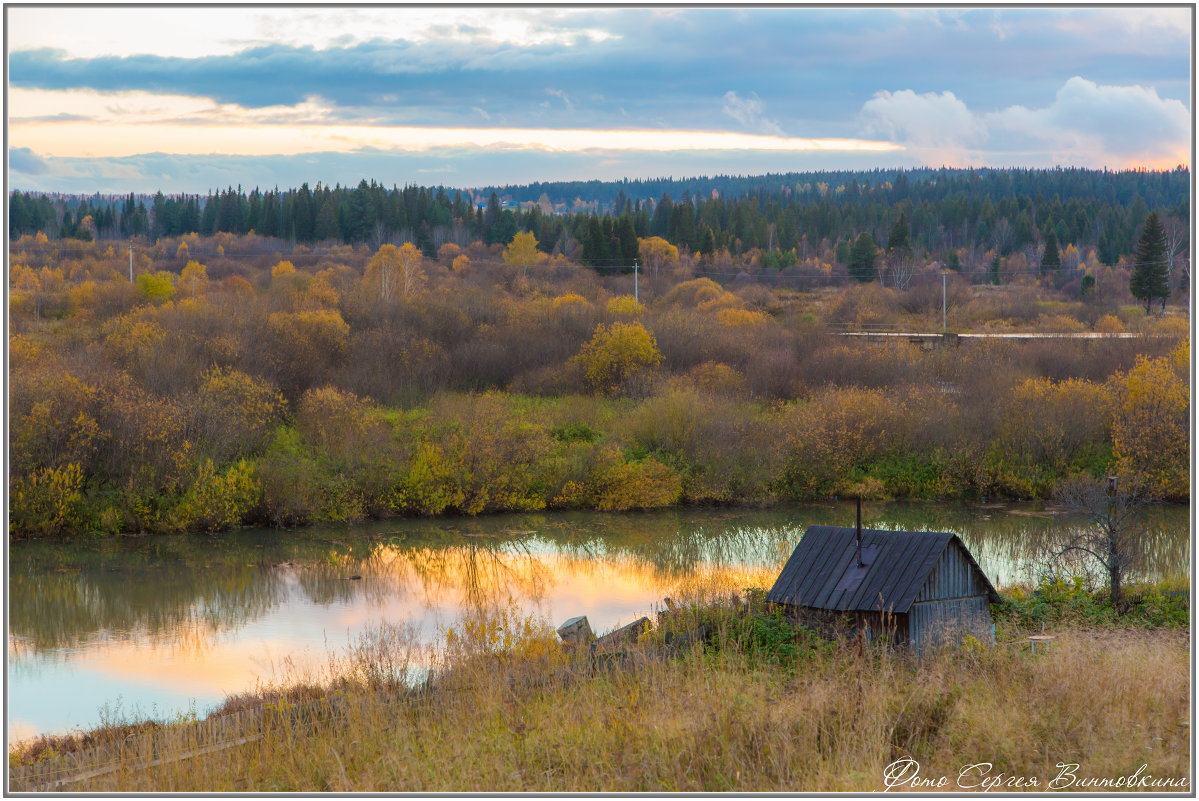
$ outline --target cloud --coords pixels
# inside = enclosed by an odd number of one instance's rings
[[[9,149],[9,166],[12,171],[33,175],[45,174],[49,169],[48,164],[29,148],[17,147]]]
[[[1177,19],[1189,20],[1186,10],[1166,9],[1124,37],[1104,35],[1123,19],[1116,9],[974,9],[952,12],[933,9],[682,9],[670,14],[643,8],[503,10],[477,8],[458,11],[448,23],[427,20],[411,27],[382,22],[404,18],[397,10],[271,11],[271,25],[227,28],[246,39],[237,50],[215,48],[204,54],[138,53],[136,40],[120,40],[123,55],[94,55],[94,51],[37,47],[41,43],[69,44],[68,37],[44,38],[50,18],[23,37],[10,31],[11,86],[50,89],[91,88],[102,92],[141,91],[198,97],[247,108],[295,105],[317,96],[341,119],[367,117],[400,125],[469,125],[481,107],[503,125],[527,125],[544,112],[546,77],[575,104],[569,124],[611,128],[627,114],[642,125],[697,129],[732,128],[774,134],[772,127],[811,136],[853,136],[854,116],[881,85],[891,84],[921,93],[948,91],[970,107],[1044,104],[1071,74],[1082,74],[1099,83],[1155,86],[1163,97],[1189,98],[1189,37],[1178,32]],[[720,113],[713,114],[713,87],[754,87],[724,96]],[[59,27],[80,29],[74,38],[83,41],[84,24],[61,12]],[[998,41],[991,25],[1002,24],[1007,38]],[[241,14],[245,11],[213,9],[205,14]]]
[[[9,118],[10,123],[57,122],[70,122],[89,121],[94,118],[83,115],[63,112],[62,113],[14,117]]]
[[[562,90],[549,88],[545,90],[547,94],[560,98],[563,102],[569,111],[573,112],[575,108],[573,103],[567,94]]]
[[[1064,82],[1050,104],[1036,109],[1016,104],[993,112],[974,112],[951,92],[917,94],[913,91],[879,92],[862,106],[863,131],[903,144],[928,165],[1050,166],[1060,164],[1094,167],[1144,166],[1166,168],[1188,163],[1191,137],[1190,114],[1180,101],[1160,97],[1154,89],[1141,86],[1108,86],[1075,76]]]
[[[1084,163],[1095,166],[1122,166],[1130,164],[1165,167],[1188,163],[1191,137],[1191,115],[1180,101],[1160,97],[1154,89],[1140,86],[1103,86],[1077,76],[1069,79],[1058,92],[1052,104],[1040,109],[1013,106],[985,116],[987,126],[997,135],[1007,135],[1017,141],[1023,137],[1034,147],[1051,151],[1054,163]]]
[[[973,150],[987,139],[987,131],[981,121],[951,92],[918,94],[910,89],[896,92],[881,91],[863,105],[861,112],[866,124],[864,129],[869,132],[909,146],[916,151],[929,154],[933,163],[940,159],[940,163],[949,166],[962,166],[971,162]]]
[[[145,10],[157,24],[141,30],[166,30],[169,20],[208,44],[199,48],[189,36],[176,50],[129,35],[105,36],[114,26],[102,15],[50,8],[13,10],[19,25],[9,26],[10,124],[49,120],[18,143],[44,154],[110,156],[131,150],[106,150],[97,143],[124,136],[111,122],[115,116],[204,126],[286,124],[312,134],[312,126],[424,128],[524,128],[724,131],[834,139],[857,138],[866,126],[910,147],[929,163],[1057,164],[1073,158],[1166,158],[1172,147],[1136,150],[1118,135],[1141,136],[1140,121],[1119,120],[1102,130],[1076,131],[1051,111],[1077,107],[1070,93],[1057,97],[1071,76],[1083,75],[1097,87],[1143,87],[1140,115],[1165,129],[1176,127],[1177,107],[1190,103],[1189,10],[1090,8],[919,9],[706,8],[440,9],[274,9],[270,12],[209,8]],[[54,125],[78,142],[70,149],[49,150],[38,137]],[[52,119],[63,112],[90,117],[98,124]],[[118,9],[121,21],[140,18],[138,9]],[[176,148],[175,139],[160,139],[151,149]],[[1136,103],[1097,92],[1120,107]]]
[[[291,156],[181,155],[158,153],[116,158],[47,158],[48,171],[41,174],[12,173],[10,182],[12,189],[76,193],[178,192],[203,193],[228,186],[295,187],[303,183],[355,185],[362,179],[387,176],[387,183],[433,185],[464,188],[543,181],[642,178],[728,174],[757,174],[795,170],[852,169],[918,166],[918,161],[898,152],[780,152],[737,150],[634,151],[597,148],[574,152],[515,147],[495,146],[487,147],[443,147],[421,152],[362,149],[351,153],[333,152],[307,153]]]
[[[727,91],[723,97],[722,112],[750,130],[766,134],[781,136],[785,135],[780,126],[772,120],[763,116],[764,105],[755,91],[749,98],[740,98],[735,91]]]

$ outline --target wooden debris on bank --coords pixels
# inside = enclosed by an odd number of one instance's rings
[[[637,620],[600,637],[595,641],[595,650],[599,653],[619,650],[638,641],[642,635],[652,628],[652,623],[648,617],[643,616]]]
[[[587,616],[583,615],[570,618],[558,628],[557,632],[563,643],[571,645],[588,644],[592,643],[596,638],[590,626]]]

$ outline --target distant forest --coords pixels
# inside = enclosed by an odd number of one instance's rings
[[[806,260],[813,253],[834,251],[843,262],[856,238],[867,233],[881,248],[901,225],[906,245],[920,258],[941,260],[950,266],[1024,252],[1034,264],[1044,243],[1094,250],[1098,260],[1109,265],[1130,254],[1147,213],[1156,211],[1185,238],[1189,215],[1189,169],[1162,172],[1070,169],[953,169],[837,171],[701,178],[537,183],[472,190],[411,186],[401,188],[364,180],[355,187],[302,185],[299,189],[228,189],[203,195],[75,196],[14,192],[10,196],[9,234],[12,239],[40,232],[51,238],[152,240],[189,233],[255,234],[296,243],[338,242],[373,246],[411,241],[432,257],[443,244],[508,243],[519,230],[535,233],[541,250],[595,265],[631,265],[638,252],[637,238],[662,237],[684,251],[703,256],[725,251],[735,256],[757,249],[764,265],[782,269]]]

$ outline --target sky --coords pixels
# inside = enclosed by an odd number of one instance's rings
[[[761,173],[822,169],[934,166],[1170,168],[1191,163],[1190,8],[800,8],[310,7],[14,7],[5,8],[8,40],[9,188],[66,192],[203,192],[228,186],[297,187],[300,183],[355,184],[364,177],[386,183],[472,187],[547,181]]]

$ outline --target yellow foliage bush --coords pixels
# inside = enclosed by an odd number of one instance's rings
[[[651,457],[647,457],[640,462],[627,462],[622,459],[613,459],[594,477],[595,508],[601,511],[621,511],[664,507],[676,504],[682,496],[682,484],[680,476],[668,466]]]
[[[70,463],[60,467],[46,467],[11,482],[10,519],[13,531],[20,534],[50,536],[78,530],[82,523],[81,513],[83,502],[84,475],[80,464]]]
[[[383,301],[391,300],[394,296],[410,297],[422,288],[427,278],[423,265],[423,255],[419,248],[407,241],[401,248],[391,244],[382,245],[366,266],[362,284]]]
[[[1188,320],[1183,317],[1160,317],[1153,320],[1148,328],[1148,333],[1158,336],[1189,338],[1190,332],[1190,326]]]
[[[622,511],[663,507],[678,504],[683,492],[682,479],[676,471],[651,456],[638,461],[627,461],[620,447],[612,442],[594,451],[585,477],[567,482],[551,504],[554,508],[591,508],[603,511]]]
[[[208,285],[207,266],[195,261],[189,261],[182,270],[179,281],[179,287],[187,294],[193,296],[206,290]]]
[[[747,388],[745,377],[740,372],[726,364],[713,361],[707,361],[694,367],[683,375],[683,379],[699,390],[710,394],[724,396],[736,396],[744,394]]]
[[[343,458],[352,458],[366,449],[371,439],[387,435],[377,424],[372,403],[349,392],[329,385],[306,391],[297,405],[295,422],[297,428],[309,443],[326,453]]]
[[[442,448],[434,443],[423,442],[418,445],[410,463],[407,474],[395,488],[391,497],[391,508],[397,512],[424,516],[442,514],[448,509],[463,506],[465,499],[465,494],[455,481],[457,471],[456,466],[448,462]]]
[[[644,305],[630,295],[619,295],[608,300],[607,307],[608,313],[615,316],[630,317],[640,314],[644,309]]]
[[[280,392],[268,382],[232,368],[214,367],[203,373],[196,396],[196,424],[202,440],[213,444],[222,457],[239,452],[250,453],[259,447],[286,410],[286,403]]]
[[[552,303],[555,308],[559,308],[571,306],[590,307],[590,302],[582,296],[576,293],[568,293],[554,298]]]
[[[260,486],[254,475],[253,467],[243,459],[230,466],[224,473],[218,473],[211,459],[205,459],[199,466],[195,479],[168,517],[170,527],[180,530],[223,531],[239,524],[244,516],[257,502],[260,492]]]
[[[44,348],[39,345],[27,336],[15,334],[9,340],[9,363],[11,369],[38,364],[47,358],[47,354]]]
[[[135,281],[144,298],[153,302],[164,302],[173,297],[176,291],[174,274],[166,271],[159,271],[154,273],[145,272],[138,275]]]
[[[696,308],[701,311],[713,311],[739,309],[743,307],[743,301],[735,295],[726,291],[722,291],[718,296],[704,300],[697,304]]]
[[[295,357],[340,354],[345,349],[350,329],[338,311],[321,309],[295,312],[278,312],[270,314],[267,319],[268,329],[281,347],[287,347]]]
[[[770,320],[769,316],[762,312],[736,308],[722,308],[716,312],[716,321],[722,325],[733,328],[764,325]]]
[[[638,253],[643,267],[650,273],[655,273],[664,268],[676,268],[679,264],[679,249],[663,238],[662,237],[638,238]]]
[[[405,477],[398,484],[393,494],[393,506],[400,511],[423,514],[435,514],[448,510],[469,514],[502,511],[524,511],[542,509],[546,504],[547,485],[546,464],[553,445],[544,427],[528,421],[508,399],[498,393],[486,393],[481,395],[439,399],[433,406],[423,438],[416,446]]]
[[[163,326],[154,320],[136,312],[113,318],[101,329],[104,335],[103,346],[110,356],[119,362],[128,364],[146,357],[152,351],[163,346],[167,336],[167,331]]]
[[[1132,370],[1115,374],[1108,382],[1114,399],[1112,430],[1113,451],[1119,469],[1159,497],[1182,500],[1188,496],[1190,483],[1188,426],[1189,420],[1189,392],[1186,382],[1176,369],[1175,360],[1169,357],[1148,358],[1141,356]]]
[[[97,294],[97,285],[95,281],[88,280],[71,287],[68,291],[68,303],[71,315],[76,316],[90,315],[96,304]]]
[[[719,284],[708,278],[698,278],[677,284],[663,297],[662,302],[666,305],[679,305],[696,307],[703,303],[717,300],[727,293]]]
[[[1085,325],[1076,319],[1066,314],[1049,314],[1038,317],[1035,324],[1035,330],[1044,332],[1065,333],[1071,333],[1082,332],[1086,330]]]
[[[795,492],[805,496],[832,494],[857,466],[878,455],[904,449],[902,422],[907,412],[894,396],[880,390],[852,387],[828,389],[803,402],[782,409],[780,422],[786,455],[785,479]]]
[[[585,344],[576,358],[581,365],[586,379],[593,389],[603,392],[616,392],[632,381],[649,375],[658,367],[663,358],[658,348],[654,335],[639,322],[630,323],[616,322],[609,325],[601,325],[597,327],[591,340]]]
[[[1058,381],[1042,378],[1028,379],[1015,387],[1004,405],[998,432],[998,444],[1009,456],[1029,459],[1034,462],[1061,468],[1088,448],[1099,449],[1107,439],[1110,422],[1107,389],[1102,385],[1080,379]]]

